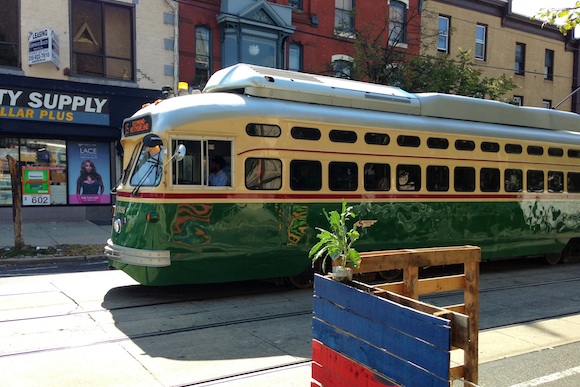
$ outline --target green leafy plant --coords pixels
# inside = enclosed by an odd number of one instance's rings
[[[319,240],[310,250],[309,256],[312,260],[312,265],[323,256],[323,267],[326,267],[326,260],[329,256],[332,260],[341,259],[341,266],[345,267],[349,265],[355,268],[359,267],[361,260],[360,254],[351,246],[359,239],[360,235],[357,229],[357,223],[353,222],[352,226],[349,229],[348,224],[355,216],[352,206],[348,206],[343,200],[341,213],[335,210],[329,212],[322,210],[329,223],[330,229],[328,230],[318,227],[315,228],[320,232],[316,235]]]

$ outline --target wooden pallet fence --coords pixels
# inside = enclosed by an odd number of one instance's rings
[[[370,285],[355,280],[347,284],[334,281],[327,277],[317,275],[315,279],[313,329],[313,386],[378,386],[413,385],[448,386],[451,380],[463,378],[467,382],[476,384],[478,377],[478,344],[479,272],[480,248],[473,246],[450,247],[369,252],[361,254],[363,258],[361,266],[353,273],[363,273],[403,269],[403,282]],[[419,301],[420,295],[459,289],[464,290],[464,303],[441,308]],[[425,279],[418,279],[419,267],[464,264],[464,274]],[[451,367],[451,351],[463,351],[464,364]]]
[[[323,276],[317,275],[315,281],[313,328],[313,349],[319,346],[323,346],[347,359],[345,366],[329,375],[322,374],[321,367],[328,373],[333,369],[332,358],[325,357],[313,350],[313,378],[323,386],[362,386],[356,377],[362,368],[372,374],[375,385],[388,386],[398,385],[419,386],[448,386],[449,354],[451,339],[451,329],[448,320],[409,308],[367,292]],[[336,383],[340,379],[345,383]]]

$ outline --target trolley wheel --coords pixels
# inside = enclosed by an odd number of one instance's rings
[[[313,287],[314,279],[314,274],[313,270],[306,270],[301,273],[297,275],[291,276],[286,277],[287,283],[294,288],[299,289],[305,289]]]
[[[396,269],[398,270],[394,270],[382,271],[378,272],[379,277],[387,281],[393,281],[398,280],[402,278],[403,271],[400,269]]]
[[[556,253],[552,254],[546,254],[544,258],[546,263],[550,265],[554,265],[559,263],[562,257],[563,256],[559,253]]]

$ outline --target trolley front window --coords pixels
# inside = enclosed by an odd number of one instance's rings
[[[161,145],[148,146],[143,143],[137,162],[130,180],[130,184],[135,187],[148,186],[158,186],[161,180],[163,165],[163,146]]]

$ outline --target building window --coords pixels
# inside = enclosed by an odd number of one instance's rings
[[[552,107],[552,101],[550,100],[543,100],[542,103],[542,107],[547,109],[551,109]]]
[[[134,6],[128,6],[115,3],[98,2],[89,0],[71,0],[71,7],[72,70],[73,74],[128,80],[134,80],[134,48],[133,44],[135,40],[133,35],[134,25]]]
[[[523,96],[513,96],[512,100],[512,104],[513,104],[517,106],[523,106]]]
[[[554,52],[555,51],[546,49],[545,52],[545,58],[544,75],[544,79],[547,80],[553,80],[554,66]]]
[[[354,21],[353,6],[354,0],[335,0],[335,32],[340,33],[351,34],[354,30]]]
[[[406,35],[406,23],[407,17],[406,12],[407,8],[405,3],[398,1],[391,0],[389,7],[389,42],[392,44],[404,44],[407,42]]]
[[[353,71],[353,60],[351,57],[343,55],[332,55],[333,76],[339,78],[351,79]]]
[[[252,31],[245,29],[242,30],[240,39],[236,28],[226,28],[224,32],[224,43],[222,47],[223,68],[239,63],[245,63],[274,68],[278,68],[279,38],[278,34],[265,32],[258,36],[258,31]],[[253,32],[257,35],[251,35]]]
[[[438,31],[437,50],[440,52],[449,53],[450,23],[450,17],[444,16],[439,16],[438,21]]]
[[[520,75],[524,75],[525,73],[525,51],[526,45],[522,43],[516,43],[515,52],[515,74]]]
[[[299,10],[303,10],[303,1],[301,0],[289,0],[289,6],[293,9]]]
[[[195,33],[195,50],[196,52],[195,61],[196,66],[195,73],[194,85],[202,90],[210,76],[210,64],[211,46],[210,31],[207,27],[201,26],[196,26]]]
[[[475,59],[480,60],[486,60],[486,45],[487,25],[477,24],[476,29],[476,40]]]
[[[0,66],[11,67],[20,67],[20,47],[19,43],[20,39],[20,33],[19,0],[0,0]]]
[[[298,43],[291,43],[289,47],[288,64],[288,69],[294,71],[303,71],[303,65],[302,67],[303,60],[302,45]]]

